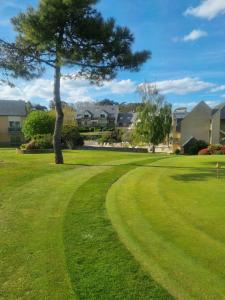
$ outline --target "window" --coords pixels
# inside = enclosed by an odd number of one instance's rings
[[[21,125],[19,121],[10,121],[9,124],[9,130],[12,131],[20,131],[21,127]]]
[[[100,118],[106,118],[106,115],[102,113],[101,115],[100,113]]]

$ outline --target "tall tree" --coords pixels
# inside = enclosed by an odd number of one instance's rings
[[[3,42],[3,46],[9,49],[9,55],[6,59],[8,69],[12,71],[14,76],[21,76],[29,79],[35,76],[40,76],[46,66],[53,68],[54,72],[54,98],[56,113],[56,119],[53,143],[55,152],[55,162],[59,164],[63,163],[63,157],[61,149],[61,130],[63,122],[63,113],[61,105],[60,90],[60,80],[62,76],[62,67],[67,66],[69,67],[76,66],[76,72],[75,79],[80,76],[84,77],[92,83],[99,83],[104,80],[110,80],[115,77],[119,69],[138,71],[140,66],[150,57],[150,51],[132,52],[132,45],[135,39],[128,28],[117,26],[114,19],[104,20],[101,14],[92,7],[99,1],[95,0],[41,0],[37,9],[30,8],[24,13],[20,13],[17,17],[13,18],[12,22],[17,33],[16,41],[12,44],[5,43]]]
[[[147,83],[145,83],[139,86],[138,91],[142,98],[142,105],[140,105],[138,109],[138,113],[135,130],[135,134],[139,141],[146,143],[151,144],[154,153],[155,151],[155,146],[165,141],[166,138],[168,138],[171,128],[172,119],[171,114],[171,104],[167,103],[164,96],[159,93],[158,89],[154,86]]]

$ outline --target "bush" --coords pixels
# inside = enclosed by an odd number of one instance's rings
[[[46,149],[52,149],[53,147],[52,135],[48,134],[44,135],[38,135],[33,138],[29,143],[21,145],[21,149],[29,150]]]
[[[198,153],[198,155],[210,155],[211,154],[208,148],[203,148],[205,149],[201,149]]]
[[[225,155],[225,146],[217,145],[210,145],[209,147],[201,150],[198,154],[201,155]]]
[[[216,152],[220,151],[220,150],[222,146],[218,144],[214,144],[216,145],[209,145],[209,147],[208,148],[211,153],[211,154],[215,154]]]
[[[196,155],[200,152],[199,151],[208,147],[208,145],[205,141],[199,140],[194,140],[192,141],[190,146],[186,148],[186,152],[184,153],[191,155]]]
[[[22,127],[22,131],[26,139],[33,139],[35,136],[40,135],[49,134],[53,134],[54,130],[55,122],[55,117],[51,114],[48,113],[50,112],[40,111],[32,111],[28,116],[24,122]]]
[[[42,135],[38,135],[34,137],[34,139],[37,149],[52,149],[53,147],[53,138],[51,134],[44,134]]]
[[[115,129],[115,130],[107,132],[105,132],[103,133],[101,138],[100,138],[99,142],[103,144],[106,143],[112,144],[114,143],[118,143],[122,142],[121,138],[121,134],[119,130],[117,129]]]
[[[132,130],[124,129],[120,129],[120,133],[122,142],[126,143],[130,143],[128,144],[133,145],[134,137],[134,132]]]
[[[73,149],[77,146],[83,146],[84,142],[83,138],[80,134],[77,126],[73,125],[64,125],[62,131],[62,143],[69,149]]]
[[[175,152],[176,155],[180,155],[181,154],[181,150],[180,149],[176,149]]]

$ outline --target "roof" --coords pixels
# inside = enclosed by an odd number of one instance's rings
[[[132,122],[134,118],[134,113],[132,112],[126,112],[122,113],[119,113],[118,116],[118,121],[124,123],[132,123]]]
[[[223,103],[221,103],[215,107],[212,111],[212,115],[213,115],[219,111],[220,111],[221,115],[221,119],[224,119],[225,117],[225,102]]]
[[[188,113],[188,112],[186,107],[178,107],[180,108],[176,108],[173,113],[173,118],[176,119],[183,119]]]
[[[100,105],[94,102],[93,103],[89,102],[79,102],[81,103],[76,103],[75,107],[77,112],[77,115],[82,116],[83,116],[86,111],[89,111],[95,119],[96,118],[100,118],[100,116],[103,112],[110,116],[111,117],[115,117],[113,118],[117,119],[118,113],[119,110],[118,105]]]
[[[196,138],[192,136],[190,137],[183,143],[182,147],[184,147],[189,144],[192,140],[195,140],[196,142]]]
[[[24,101],[20,100],[0,100],[0,116],[26,116],[26,106]]]

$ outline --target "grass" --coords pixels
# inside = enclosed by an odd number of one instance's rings
[[[110,189],[107,196],[107,209],[114,227],[117,231],[120,238],[133,255],[142,265],[145,270],[172,295],[178,299],[225,299],[225,202],[225,158],[221,156],[208,156],[204,157],[176,157],[158,161],[148,166],[144,166],[131,171],[120,178]],[[219,160],[223,166],[219,179],[217,179],[215,166]]]
[[[1,262],[0,279],[1,283],[0,298],[9,300],[20,299],[26,300],[41,299],[57,300],[84,299],[171,299],[168,293],[147,274],[133,258],[119,240],[106,214],[104,203],[106,194],[111,185],[125,173],[146,163],[163,157],[152,157],[145,154],[108,152],[102,151],[65,151],[65,165],[57,166],[53,164],[53,155],[49,154],[23,155],[16,155],[14,150],[0,150],[0,192],[1,206],[0,217],[1,221],[0,256]]]
[[[91,178],[77,190],[68,207],[65,217],[65,226],[64,230],[65,248],[69,273],[74,290],[80,299],[130,299],[172,299],[167,292],[166,292],[143,271],[124,247],[118,240],[117,235],[114,231],[108,219],[104,204],[107,192],[111,185],[123,175],[135,166],[129,165],[120,165],[109,169]]]

